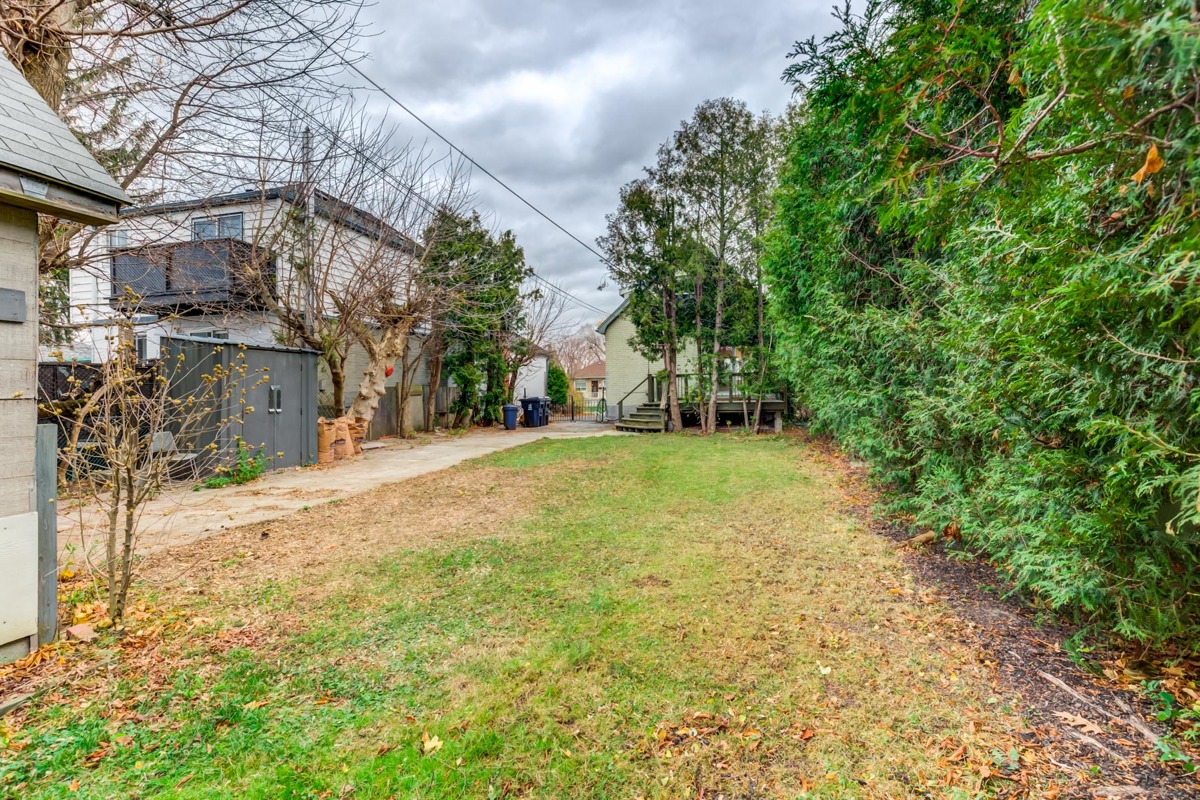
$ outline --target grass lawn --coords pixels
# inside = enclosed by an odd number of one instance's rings
[[[974,651],[956,642],[943,606],[915,586],[890,545],[841,512],[837,471],[806,446],[788,440],[649,436],[543,441],[276,522],[239,529],[148,562],[140,594],[144,606],[124,634],[108,633],[95,645],[62,648],[56,668],[73,679],[52,682],[27,708],[0,721],[0,797],[308,798],[973,797],[1013,791],[1021,760],[1016,733],[1023,727]]]

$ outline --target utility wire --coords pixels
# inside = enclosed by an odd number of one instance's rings
[[[306,111],[304,115],[310,123],[323,129],[331,138],[335,145],[344,148],[375,168],[377,175],[391,183],[393,187],[409,193],[427,209],[432,213],[437,213],[439,209],[433,203],[414,187],[405,183],[378,164],[366,150],[339,136],[320,119]],[[530,277],[554,293],[586,310],[605,316],[610,313],[583,300],[537,273],[530,268]]]
[[[611,261],[551,217],[450,140],[341,53],[333,49],[323,36],[276,0],[271,0],[273,6],[289,17],[310,35],[330,48],[330,52],[349,69],[366,81],[375,89],[405,112],[463,158],[564,234],[587,250],[603,263],[611,267]],[[605,312],[580,300],[573,298],[579,303],[601,314]],[[548,281],[535,274],[534,276],[553,287]]]

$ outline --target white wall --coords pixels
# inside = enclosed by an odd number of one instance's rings
[[[514,393],[514,398],[519,401],[523,397],[544,397],[548,395],[547,386],[548,358],[544,356],[537,356],[527,365],[518,370]]]
[[[293,297],[296,308],[300,306],[299,290],[289,255],[294,244],[292,236],[280,234],[287,206],[280,199],[260,202],[245,202],[126,217],[106,231],[99,232],[88,245],[86,263],[69,271],[71,322],[78,331],[76,344],[58,348],[65,358],[95,361],[107,360],[112,350],[114,310],[109,299],[114,293],[111,279],[110,236],[122,236],[131,247],[192,241],[192,220],[232,213],[243,213],[243,240],[272,250],[277,255],[276,280],[279,296]],[[342,291],[348,284],[361,279],[361,266],[378,245],[372,238],[324,218],[317,218],[314,237],[317,264],[330,265],[324,283],[330,289],[318,301],[318,313],[337,314],[327,295]],[[200,329],[229,330],[231,339],[248,343],[278,344],[274,332],[278,327],[273,315],[266,310],[252,313],[212,313],[194,317],[142,315],[142,321],[135,321],[135,333],[146,334],[150,342],[147,357],[158,357],[157,339],[173,330],[185,333]],[[257,317],[257,322],[246,321],[250,316]],[[401,295],[404,287],[396,287]]]

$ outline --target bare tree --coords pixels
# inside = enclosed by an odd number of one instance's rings
[[[396,144],[392,129],[369,121],[358,107],[312,108],[296,106],[287,125],[278,120],[260,127],[256,156],[234,165],[250,185],[253,209],[244,234],[250,244],[248,257],[238,263],[243,279],[275,325],[280,342],[317,350],[330,376],[334,408],[344,409],[351,379],[346,370],[352,346],[365,349],[369,364],[358,386],[350,414],[370,419],[384,391],[387,373],[408,348],[408,337],[428,314],[431,292],[442,287],[426,267],[430,223],[439,208],[465,203],[466,181],[461,166],[407,143]]]
[[[75,488],[91,503],[79,504],[80,530],[84,530],[84,507],[100,509],[105,550],[102,563],[92,565],[105,584],[109,618],[116,621],[123,616],[133,575],[142,509],[147,501],[157,495],[184,454],[192,460],[205,455],[216,457],[218,433],[227,428],[237,429],[246,414],[255,412],[244,403],[245,391],[268,378],[248,368],[241,351],[232,356],[230,367],[223,367],[218,359],[210,363],[188,363],[183,352],[149,366],[138,360],[131,325],[123,321],[115,329],[119,342],[110,358],[95,368],[96,388],[81,383],[60,402],[43,404],[44,411],[62,416],[62,422],[75,430],[74,444],[63,449],[59,456],[74,480]],[[229,400],[238,400],[236,412],[223,417]],[[186,383],[190,390],[179,390]]]
[[[4,0],[0,5],[0,48],[139,205],[169,196],[204,194],[228,180],[227,166],[257,140],[245,134],[276,115],[263,109],[286,107],[302,97],[307,104],[339,96],[344,65],[354,60],[360,0],[154,0]],[[55,278],[87,256],[94,230],[51,217],[39,220],[41,275]],[[48,315],[64,313],[62,290],[43,305]],[[48,290],[62,282],[43,281]]]
[[[510,402],[513,397],[520,370],[526,367],[540,355],[552,354],[551,344],[562,334],[561,327],[567,304],[567,294],[530,286],[528,291],[522,294],[520,300],[521,307],[518,324],[506,348],[508,367],[507,385]]]
[[[574,375],[583,368],[605,358],[605,338],[591,324],[585,324],[569,334],[556,337],[549,346],[557,361],[569,375]]]

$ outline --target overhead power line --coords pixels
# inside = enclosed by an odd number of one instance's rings
[[[424,127],[456,153],[561,232],[581,246],[607,266],[613,266],[610,260],[566,228],[463,150],[355,64],[330,46],[330,51],[343,64]],[[271,3],[317,40],[329,47],[329,42],[319,33],[276,0]],[[553,289],[566,294],[577,303],[601,314],[608,313],[583,301],[534,273],[535,278]]]

